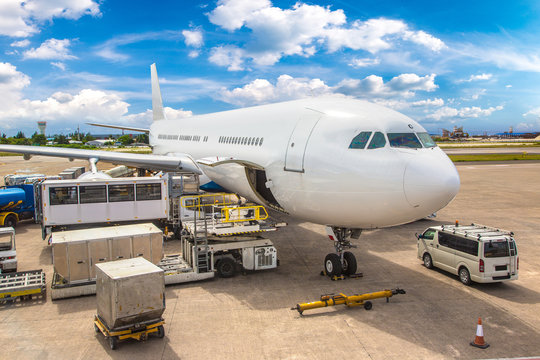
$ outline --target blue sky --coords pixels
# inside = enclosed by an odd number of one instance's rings
[[[540,3],[536,1],[317,1],[305,2],[258,0],[181,1],[165,0],[154,2],[138,0],[0,0],[0,131],[12,135],[21,130],[30,136],[36,129],[36,120],[47,120],[49,133],[69,133],[80,127],[81,131],[104,132],[84,124],[89,121],[145,127],[151,122],[151,104],[149,64],[157,62],[167,116],[172,119],[241,107],[312,96],[338,93],[375,102],[405,113],[421,123],[433,134],[457,125],[472,133],[507,131],[511,125],[515,131],[540,131]]]

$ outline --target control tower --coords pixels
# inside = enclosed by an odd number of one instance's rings
[[[46,123],[47,125],[46,121],[38,121],[37,123],[39,131],[40,131],[40,134],[45,135]]]

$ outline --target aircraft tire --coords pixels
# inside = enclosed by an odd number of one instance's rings
[[[357,261],[355,256],[353,253],[346,251],[348,252],[344,252],[343,257],[344,259],[343,274],[348,275],[354,275],[357,271]]]
[[[334,253],[329,253],[325,258],[325,270],[326,274],[330,277],[336,276],[340,276],[342,273],[342,266],[340,256]]]

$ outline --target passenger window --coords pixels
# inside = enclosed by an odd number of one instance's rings
[[[91,203],[107,203],[106,190],[106,185],[98,185],[94,186],[79,186],[80,200],[80,204]]]
[[[375,132],[368,146],[368,149],[375,149],[384,147],[386,143],[386,140],[384,136],[381,132]]]
[[[364,149],[366,144],[370,137],[372,132],[362,132],[356,136],[351,142],[349,146],[350,149]]]
[[[478,242],[475,240],[457,237],[456,238],[456,242],[455,249],[459,251],[464,252],[471,255],[478,256]]]
[[[126,184],[124,185],[108,185],[109,202],[134,201],[134,184]]]
[[[450,248],[455,249],[455,236],[439,232],[438,237],[438,241],[440,245],[446,247]]]
[[[414,133],[387,133],[391,148],[392,147],[396,147],[415,148],[423,148],[420,142]]]
[[[255,142],[255,146],[258,146],[259,142],[259,138],[256,138]]]
[[[417,133],[418,136],[424,147],[428,148],[437,146],[436,144],[430,135],[426,132],[427,133]]]
[[[161,200],[161,183],[152,183],[150,184],[136,184],[136,201],[155,200]]]
[[[259,146],[262,146],[264,138],[261,138],[259,144]]]
[[[49,195],[50,205],[76,204],[78,204],[78,195],[76,185],[71,187],[59,187],[49,188]]]
[[[496,242],[490,241],[484,243],[484,256],[487,258],[501,257],[505,257],[509,256],[509,251],[508,246],[506,241],[502,242]]]

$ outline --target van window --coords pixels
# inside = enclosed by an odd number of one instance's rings
[[[456,237],[455,249],[459,251],[464,252],[471,255],[478,256],[478,241],[470,239],[458,237]]]
[[[505,257],[509,256],[509,251],[508,246],[506,241],[502,241],[498,242],[489,241],[484,243],[484,255],[486,258]]]
[[[425,239],[432,240],[433,240],[434,236],[436,231],[432,229],[429,229],[424,232],[422,237]]]
[[[438,237],[439,244],[442,246],[448,247],[454,249],[455,247],[455,236],[451,235],[441,232],[439,232]]]

